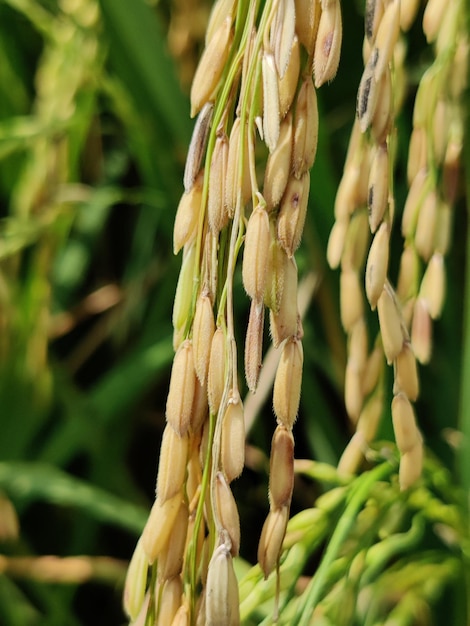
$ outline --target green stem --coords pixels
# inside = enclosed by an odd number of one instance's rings
[[[329,569],[337,557],[349,533],[356,522],[357,515],[370,494],[370,490],[376,482],[384,479],[395,469],[388,461],[377,467],[358,478],[352,487],[349,501],[338,523],[329,543],[322,561],[316,573],[309,584],[304,594],[305,600],[300,603],[296,616],[293,622],[299,626],[308,626],[314,609],[321,598],[328,578]]]

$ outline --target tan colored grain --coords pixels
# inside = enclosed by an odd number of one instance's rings
[[[223,72],[230,51],[232,36],[232,21],[230,16],[227,16],[217,29],[212,37],[209,41],[201,57],[193,79],[190,96],[191,104],[191,117],[195,116],[208,101],[212,98]]]
[[[279,559],[287,525],[289,514],[289,506],[284,507],[270,511],[264,523],[259,542],[258,551],[258,562],[266,579],[273,570],[274,570]]]
[[[181,491],[185,478],[188,453],[188,439],[187,435],[181,436],[174,430],[170,424],[167,424],[164,431],[161,444],[157,481],[156,488],[157,496],[162,504],[169,499]]]
[[[287,429],[291,429],[297,417],[300,399],[303,363],[303,350],[301,341],[294,337],[287,340],[282,349],[282,353],[275,376],[273,395],[273,405],[274,411],[279,422],[283,424]]]
[[[262,301],[266,289],[268,264],[270,243],[269,218],[267,212],[262,206],[258,206],[252,213],[249,219],[246,231],[245,240],[242,269],[242,276],[244,288],[250,297],[258,301]]]
[[[240,397],[237,392],[230,397],[225,412],[223,419],[221,437],[221,457],[220,464],[226,478],[229,483],[240,475],[244,467],[245,453],[245,431],[243,405]]]
[[[277,223],[277,236],[281,245],[286,252],[288,257],[292,257],[300,244],[307,212],[310,187],[310,174],[308,171],[299,179],[292,175],[289,180],[281,202]]]
[[[193,348],[191,341],[186,340],[181,345],[174,357],[166,406],[166,419],[170,425],[181,437],[187,433],[190,423],[192,407],[194,398],[196,380],[196,375],[194,367]]]
[[[303,81],[297,96],[295,114],[293,152],[292,166],[294,175],[298,178],[302,177],[313,165],[317,151],[319,119],[316,92],[312,79],[309,75]]]
[[[273,436],[271,447],[269,485],[269,492],[271,509],[277,509],[285,506],[290,505],[294,483],[294,439],[292,433],[284,426],[278,426]]]

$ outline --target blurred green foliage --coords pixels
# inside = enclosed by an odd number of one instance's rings
[[[191,130],[186,82],[181,88],[176,63],[167,50],[167,38],[174,10],[193,18],[194,4],[132,0],[0,0],[0,487],[18,511],[21,530],[18,539],[0,538],[0,553],[10,557],[41,554],[108,556],[116,561],[112,580],[60,585],[5,573],[0,576],[0,624],[39,626],[121,623],[122,560],[128,560],[152,499],[172,354],[171,314],[180,261],[172,255],[172,223],[182,188],[182,172]],[[339,319],[337,275],[325,266],[326,243],[333,220],[332,207],[354,115],[357,85],[362,71],[361,42],[362,18],[354,3],[344,2],[343,60],[336,80],[319,94],[321,125],[317,160],[312,173],[311,211],[298,261],[302,273],[315,272],[320,284],[305,319],[305,382],[300,416],[296,429],[296,456],[335,464],[351,434],[343,407],[344,336]],[[447,480],[457,491],[460,483],[451,442],[459,423],[459,402],[462,395],[462,344],[467,340],[465,371],[470,373],[469,324],[463,336],[463,302],[467,220],[463,199],[456,210],[455,239],[448,267],[449,282],[445,314],[436,327],[433,363],[422,374],[422,393],[416,411],[430,451],[448,468]],[[267,506],[266,468],[249,467],[234,488],[241,513],[243,559],[255,562],[257,533],[242,530],[261,526]],[[250,436],[250,444],[267,452],[274,424],[269,400],[261,410]],[[294,498],[294,511],[311,505],[324,488],[321,482],[299,479]],[[195,63],[208,2],[198,6],[185,62]],[[412,30],[410,44],[416,77],[427,55],[421,35]],[[236,308],[241,337],[246,320],[248,305],[239,280]],[[470,437],[470,406],[467,386],[460,414]],[[465,623],[464,580],[461,576],[456,613]],[[385,412],[381,436],[391,437],[389,411]],[[397,193],[404,195],[403,165],[398,168]],[[413,84],[404,111],[411,113]],[[406,158],[406,145],[399,144],[400,158]]]

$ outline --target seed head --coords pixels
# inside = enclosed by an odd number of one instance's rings
[[[326,256],[329,266],[333,269],[337,269],[339,266],[343,252],[349,224],[349,220],[347,219],[336,220],[333,226],[329,237]]]
[[[419,383],[416,360],[414,353],[409,342],[405,342],[401,351],[396,359],[395,364],[394,394],[398,394],[401,390],[405,394],[408,399],[414,402],[417,398],[419,393]]]
[[[174,522],[168,541],[158,558],[158,579],[161,581],[167,581],[179,576],[182,570],[188,527],[188,505],[182,501]],[[178,603],[176,609],[179,607],[180,603]]]
[[[418,252],[425,261],[429,260],[434,250],[434,245],[436,234],[438,207],[438,200],[436,191],[432,189],[426,195],[420,208],[417,220],[415,236],[415,245]]]
[[[316,0],[295,0],[296,16],[296,30],[299,40],[305,48],[309,56],[313,55],[321,12],[321,4]]]
[[[279,559],[287,525],[289,514],[289,506],[284,507],[270,511],[264,523],[260,538],[258,550],[258,561],[266,579],[273,570],[274,570]]]
[[[170,424],[166,424],[161,443],[159,465],[156,490],[158,499],[162,504],[167,500],[179,493],[183,485],[185,477],[188,453],[188,439],[187,435],[181,436],[172,428]]]
[[[226,479],[229,483],[240,475],[244,467],[245,451],[245,430],[243,404],[238,393],[231,395],[223,418],[221,440],[221,466]]]
[[[402,303],[406,302],[415,295],[418,282],[420,261],[414,246],[406,245],[401,256],[397,290],[397,295]]]
[[[207,25],[205,42],[206,47],[217,31],[227,18],[232,18],[235,2],[235,0],[216,0],[212,8]]]
[[[225,386],[225,369],[226,347],[226,339],[223,331],[219,326],[212,337],[208,375],[208,399],[210,411],[213,415],[217,415]]]
[[[179,203],[175,219],[174,228],[174,245],[173,245],[175,255],[182,249],[185,244],[189,243],[194,239],[196,232],[198,220],[200,215],[204,172],[201,171],[196,181],[189,192],[184,192]]]
[[[383,222],[374,237],[369,253],[366,267],[365,284],[367,297],[373,311],[376,308],[377,302],[383,290],[386,279],[388,269],[389,249],[389,240],[390,236],[388,224]]]
[[[239,552],[240,542],[240,522],[236,503],[230,488],[225,479],[224,475],[219,471],[216,476],[216,503],[219,520],[222,526],[227,533],[230,539],[231,545],[230,551],[233,556],[237,556]]]
[[[276,147],[279,137],[280,120],[278,76],[273,55],[265,52],[262,59],[263,93],[263,128],[264,140],[271,153]]]
[[[395,298],[390,288],[386,285],[378,299],[377,306],[380,328],[384,352],[388,363],[392,363],[402,350],[404,338],[400,315]]]
[[[331,81],[335,77],[338,67],[341,49],[342,35],[342,22],[340,5],[339,0],[330,0],[322,9],[316,39],[313,60],[315,83],[315,87],[318,88],[325,83]]]
[[[246,335],[245,346],[245,374],[248,387],[252,393],[255,393],[261,368],[262,360],[263,337],[264,319],[264,307],[263,303],[252,300],[250,308],[250,312]]]
[[[405,490],[412,486],[421,476],[423,461],[423,453],[424,453],[422,441],[421,439],[413,448],[403,454],[400,459],[399,476],[400,489]]]
[[[358,271],[353,269],[345,269],[340,276],[340,312],[342,325],[346,332],[349,332],[356,322],[362,317],[364,309],[364,300],[361,286]]]
[[[281,358],[278,365],[275,378],[273,394],[273,407],[277,418],[287,429],[291,429],[297,417],[300,399],[303,363],[303,350],[301,341],[294,337],[287,340],[282,350]]]
[[[163,503],[157,498],[153,505],[146,524],[142,533],[142,546],[149,563],[152,564],[164,549],[168,541],[181,505],[182,495],[179,493],[174,496]]]
[[[169,624],[174,625],[175,621],[174,620],[181,606],[183,591],[183,587],[181,577],[178,575],[165,581],[161,590],[161,595],[159,605],[158,620],[156,623],[157,626],[165,626]],[[160,594],[156,594],[157,598]],[[160,566],[160,561],[158,565]]]
[[[273,343],[275,347],[279,346],[282,341],[297,334],[298,324],[297,289],[298,280],[297,277],[297,267],[293,256],[290,260],[283,250],[284,258],[279,261],[283,264],[282,275],[282,290],[280,299],[278,312],[276,314],[272,308],[270,314],[270,330]]]
[[[286,188],[291,169],[293,128],[292,127],[292,115],[288,114],[282,122],[280,126],[280,130],[279,139],[276,147],[270,154],[267,161],[265,172],[263,190],[263,196],[266,202],[267,211],[270,211],[279,204]]]
[[[211,160],[209,178],[209,185],[207,207],[209,226],[212,233],[216,235],[228,224],[228,215],[225,204],[225,182],[227,177],[228,155],[229,146],[228,139],[225,133],[221,133],[216,140]]]
[[[188,432],[191,416],[191,412],[194,398],[196,379],[194,364],[192,343],[187,339],[180,347],[175,355],[170,379],[170,383],[166,407],[166,417],[169,424],[175,431],[181,437]]]
[[[293,155],[292,166],[294,175],[299,178],[308,171],[313,165],[316,154],[318,139],[318,128],[319,124],[316,92],[311,78],[307,77],[302,83],[298,94],[295,115],[294,134]]]
[[[213,103],[206,103],[199,114],[193,132],[186,161],[184,175],[184,188],[186,193],[190,192],[196,179],[196,177],[200,170],[202,161],[206,148],[209,134],[213,111]]]
[[[148,571],[148,560],[142,544],[142,538],[139,538],[130,562],[127,571],[124,589],[124,609],[126,613],[132,620],[136,619],[140,612],[144,602]]]
[[[282,0],[277,6],[270,31],[270,42],[274,54],[277,70],[280,78],[283,78],[287,70],[295,34],[296,17],[294,0]]]
[[[310,173],[307,171],[299,180],[294,175],[289,179],[281,204],[277,222],[277,232],[278,240],[290,259],[300,244],[304,226],[307,211],[310,186]]]
[[[251,181],[248,157],[248,142],[249,140],[247,128],[243,129],[244,141],[242,145],[241,129],[241,122],[238,116],[234,123],[230,134],[227,167],[227,177],[225,183],[225,204],[229,217],[233,217],[237,203],[237,198],[241,193],[241,201],[243,206],[247,203],[251,196]],[[240,153],[243,149],[243,158],[242,171],[240,171]]]
[[[374,155],[369,175],[368,192],[368,202],[369,220],[371,231],[373,234],[382,221],[386,210],[389,191],[389,162],[387,146],[384,144],[377,148]]]
[[[375,48],[377,52],[372,51],[372,55],[377,55],[374,70],[374,75],[376,82],[379,82],[386,68],[389,64],[392,58],[395,45],[398,39],[400,27],[400,0],[391,0],[385,10],[377,31],[375,42]]]
[[[295,36],[292,42],[292,47],[287,68],[284,75],[279,79],[279,107],[281,120],[283,119],[289,110],[292,104],[297,90],[297,85],[299,77],[300,67],[300,54],[298,38]]]
[[[411,331],[411,342],[415,356],[421,364],[425,364],[429,362],[431,356],[432,346],[432,323],[428,308],[427,302],[422,298],[418,298],[414,304]]]
[[[224,69],[229,55],[232,37],[232,21],[229,15],[217,29],[205,48],[200,60],[193,80],[190,97],[191,103],[191,117],[194,117],[209,100],[211,100],[222,75]]]
[[[278,426],[275,431],[273,438],[271,447],[269,487],[271,510],[280,508],[290,505],[294,483],[294,439],[292,433],[283,426]]]
[[[267,274],[267,270],[270,242],[269,221],[268,215],[266,211],[262,206],[258,206],[252,213],[248,222],[245,238],[245,243],[243,259],[242,272],[243,283],[246,291],[250,297],[258,301],[262,301],[266,288]]]
[[[206,586],[206,626],[238,626],[240,622],[239,611],[239,601],[238,584],[233,567],[232,557],[228,548],[223,544],[216,548],[209,564]]]
[[[431,258],[424,274],[418,296],[426,302],[430,317],[435,320],[440,317],[445,299],[445,285],[446,283],[444,261],[443,256],[436,252]]]
[[[197,300],[193,325],[193,343],[194,365],[196,374],[201,384],[205,384],[209,363],[212,340],[215,330],[215,325],[211,301],[208,295],[202,292]]]

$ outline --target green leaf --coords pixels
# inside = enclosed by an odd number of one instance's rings
[[[99,521],[108,523],[128,530],[136,535],[140,534],[147,518],[146,510],[121,499],[105,491],[70,476],[64,472],[50,465],[39,463],[0,463],[0,486],[15,500],[19,499],[27,502],[42,501],[80,509]]]

